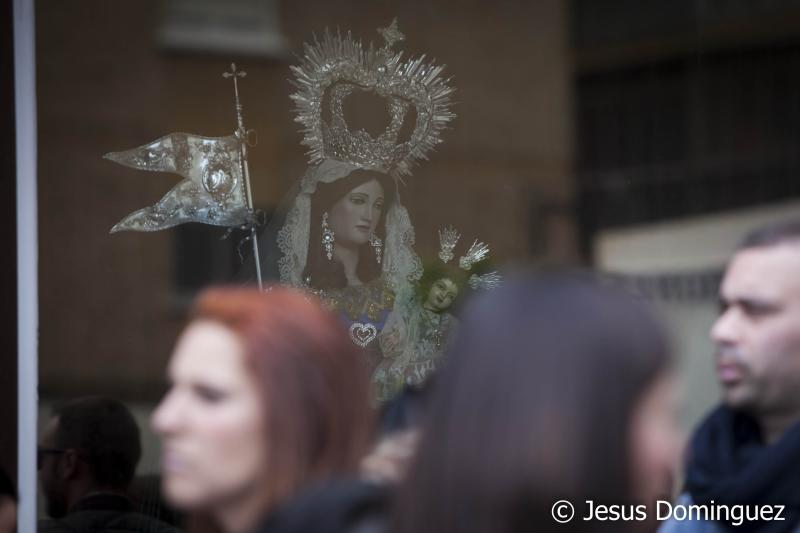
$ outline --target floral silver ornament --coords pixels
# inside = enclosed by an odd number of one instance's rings
[[[239,138],[235,136],[213,138],[185,133],[171,133],[148,144],[125,151],[107,153],[104,158],[129,167],[150,171],[173,172],[185,178],[155,204],[131,213],[111,228],[111,233],[123,231],[157,231],[188,222],[196,222],[220,226],[238,226],[246,224],[251,219],[243,183]]]
[[[471,288],[475,290],[480,289],[493,289],[498,287],[502,282],[502,277],[498,272],[494,271],[480,275],[472,274],[467,282]]]
[[[438,256],[442,262],[446,264],[454,258],[453,250],[461,236],[452,226],[439,230],[440,248]]]
[[[301,64],[291,68],[295,76],[293,83],[299,90],[290,96],[295,102],[297,113],[296,121],[303,125],[304,140],[312,165],[327,159],[335,159],[360,167],[389,173],[396,177],[410,174],[412,166],[440,142],[440,133],[455,116],[449,109],[453,89],[441,75],[443,67],[424,62],[424,57],[402,61],[402,53],[391,50],[395,43],[404,39],[395,19],[389,27],[378,30],[386,44],[377,50],[371,45],[366,49],[348,33],[344,36],[326,31],[320,41],[305,45],[305,54]],[[344,115],[344,102],[353,92],[372,92],[385,99],[390,119],[383,133],[375,138],[362,129],[350,131]],[[416,113],[414,129],[405,141],[398,137],[412,106]],[[329,101],[330,123],[323,118],[323,103]]]
[[[489,253],[489,246],[476,240],[474,242],[466,254],[459,259],[459,265],[462,270],[470,270],[474,264],[483,260]]]

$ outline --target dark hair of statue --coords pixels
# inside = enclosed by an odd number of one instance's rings
[[[451,280],[456,286],[458,290],[457,300],[461,299],[465,291],[469,288],[467,284],[467,276],[465,272],[454,265],[450,264],[444,264],[438,260],[434,262],[425,263],[423,273],[416,288],[417,298],[421,305],[425,303],[432,287],[435,282],[445,278]]]
[[[386,236],[385,229],[386,215],[395,198],[395,186],[393,180],[387,175],[372,171],[356,169],[347,176],[330,183],[319,183],[311,199],[310,227],[307,260],[302,280],[309,280],[313,287],[321,289],[345,288],[347,282],[342,264],[335,260],[328,260],[321,242],[323,214],[331,209],[333,205],[355,188],[374,179],[382,185],[384,194],[384,205],[374,234],[385,243]],[[363,283],[367,283],[379,277],[382,272],[382,265],[375,261],[373,248],[367,242],[360,251],[356,274]]]
[[[633,500],[630,430],[634,410],[648,389],[667,370],[671,358],[664,332],[642,303],[627,295],[582,279],[513,279],[473,300],[465,309],[457,333],[448,346],[443,365],[439,370],[418,448],[405,481],[398,491],[392,533],[512,533],[528,531],[624,531],[617,522],[556,524],[550,515],[553,503],[563,498],[577,503],[589,499],[625,504]]]

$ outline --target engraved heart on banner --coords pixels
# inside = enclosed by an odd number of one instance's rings
[[[354,343],[361,347],[365,347],[377,337],[377,329],[372,323],[362,324],[364,323],[355,322],[350,326],[349,331],[350,336]]]

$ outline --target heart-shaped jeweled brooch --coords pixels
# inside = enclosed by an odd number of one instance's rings
[[[365,347],[377,337],[377,329],[374,324],[368,323],[364,324],[364,323],[355,322],[350,326],[349,331],[350,336],[354,343],[361,347]]]

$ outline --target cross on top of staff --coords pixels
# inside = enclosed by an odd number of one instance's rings
[[[232,78],[230,77],[242,78],[246,76],[246,71],[237,70],[235,63],[231,63],[231,71],[227,71],[222,74],[224,78]]]

